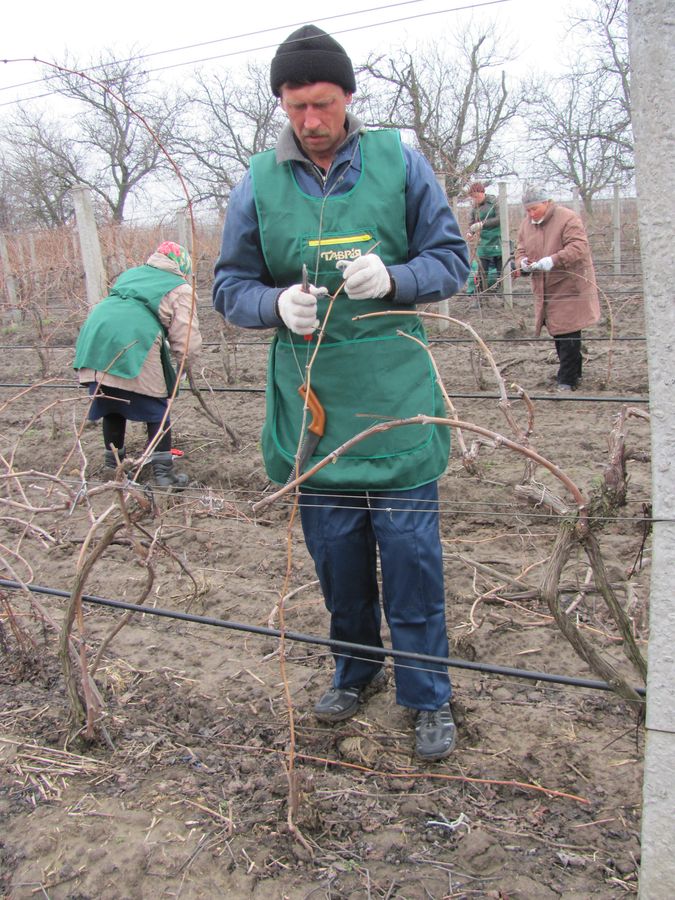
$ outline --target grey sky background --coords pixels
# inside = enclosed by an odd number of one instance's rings
[[[478,27],[493,23],[504,61],[498,66],[515,80],[530,73],[558,73],[574,50],[575,34],[568,36],[566,26],[570,14],[588,5],[588,0],[402,0],[395,2],[346,0],[318,16],[317,5],[303,0],[232,2],[216,7],[211,0],[161,0],[118,0],[107,7],[96,6],[89,0],[65,0],[60,6],[49,0],[13,0],[0,41],[0,66],[0,116],[10,113],[16,100],[29,100],[50,114],[69,115],[69,100],[44,97],[48,85],[40,81],[44,67],[32,58],[85,67],[110,52],[119,58],[143,55],[145,68],[166,85],[187,86],[194,71],[235,70],[254,60],[268,65],[279,43],[295,28],[312,21],[336,37],[343,45],[356,65],[365,61],[370,52],[389,53],[400,47],[412,49],[429,41],[454,43],[457,33],[472,23]],[[513,173],[507,177],[509,196],[520,197],[522,181],[532,177],[519,159],[525,136],[525,123],[516,119],[511,126],[509,143],[512,148]],[[128,215],[143,215],[144,203],[129,202]]]

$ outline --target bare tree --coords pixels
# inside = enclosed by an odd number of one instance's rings
[[[632,150],[631,116],[630,66],[627,27],[627,0],[591,0],[590,7],[585,7],[583,11],[570,16],[570,27],[575,33],[575,42],[580,40],[593,64],[594,70],[602,73],[606,79],[605,83],[610,87],[605,100],[613,108],[618,129],[617,138],[625,143],[629,139]]]
[[[92,190],[101,207],[114,222],[123,222],[125,206],[132,195],[139,196],[157,175],[169,168],[160,144],[170,146],[182,100],[175,92],[171,96],[151,86],[137,59],[116,60],[110,52],[99,57],[98,62],[80,74],[77,64],[66,62],[55,69],[48,69],[46,76],[53,91],[74,102],[68,110],[71,115],[56,117],[28,106],[19,108],[3,130],[4,142],[11,148],[12,162],[18,176],[28,176],[24,186],[24,201],[38,220],[58,224],[71,210],[59,207],[67,190],[75,184],[84,184]]]
[[[528,113],[529,149],[532,165],[538,176],[557,184],[576,187],[588,213],[592,212],[592,198],[611,185],[629,181],[632,169],[632,144],[618,135],[614,106],[606,101],[610,87],[607,83],[607,75],[601,70],[591,76],[583,65],[573,68],[562,76],[551,80],[533,99]]]
[[[281,128],[285,120],[270,90],[267,65],[251,63],[246,68],[242,78],[235,80],[231,73],[205,75],[197,74],[197,89],[192,98],[189,117],[183,124],[176,142],[189,179],[195,191],[194,199],[198,202],[212,202],[221,213],[226,207],[230,191],[248,168],[250,155],[274,147]]]
[[[521,102],[521,88],[512,93],[509,89],[504,71],[500,70],[505,58],[498,53],[494,29],[490,27],[481,31],[469,28],[461,35],[455,52],[450,54],[444,41],[435,42],[414,52],[406,49],[391,57],[370,57],[362,69],[368,76],[365,99],[359,101],[359,110],[372,124],[412,131],[421,150],[438,172],[444,173],[447,193],[451,196],[458,195],[478,171],[486,178],[505,171],[504,150],[498,146],[498,140],[507,124],[514,118]]]
[[[40,112],[29,114],[25,108],[20,107],[1,131],[1,137],[5,150],[3,157],[3,197],[6,207],[6,213],[14,225],[33,225],[57,227],[67,223],[73,214],[73,207],[68,194],[73,185],[84,178],[85,167],[82,152],[75,147],[58,124],[50,121]]]
[[[147,74],[141,68],[137,58],[118,60],[109,52],[99,58],[92,80],[60,69],[56,77],[60,93],[81,103],[86,111],[74,143],[89,154],[91,174],[80,182],[89,186],[108,208],[114,222],[123,221],[125,204],[131,195],[145,187],[152,178],[169,167],[161,147],[170,148],[183,99],[180,94],[151,86]]]
[[[537,173],[555,183],[576,186],[587,210],[591,213],[593,197],[612,184],[625,184],[631,180],[633,172],[633,139],[631,125],[629,65],[627,34],[627,0],[590,0],[590,4],[568,18],[575,41],[575,55],[564,74],[551,80],[534,92],[528,110],[530,151]]]

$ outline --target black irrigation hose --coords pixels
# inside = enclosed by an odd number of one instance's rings
[[[527,394],[531,400],[541,400],[559,402],[588,402],[638,404],[649,404],[649,398],[644,396],[603,396],[599,395],[583,396],[571,396],[567,393],[563,394],[546,394]],[[80,385],[73,383],[68,384],[60,383],[0,383],[0,389],[6,388],[69,389],[79,389]],[[210,393],[265,393],[265,387],[220,387],[198,387],[199,392]],[[448,396],[452,399],[469,399],[500,400],[502,395],[485,392],[472,392],[456,393],[448,392]],[[521,399],[518,394],[509,394],[506,398],[514,402]]]
[[[509,667],[478,663],[456,658],[435,656],[328,639],[291,631],[282,632],[276,629],[158,608],[142,606],[125,602],[83,594],[82,601],[92,604],[131,611],[266,636],[279,638],[283,636],[286,640],[328,647],[332,650],[348,651],[442,665],[452,668],[466,669],[485,673],[605,691],[613,691],[611,685],[604,681],[584,679]],[[72,595],[68,591],[36,585],[24,585],[15,581],[0,579],[0,587],[17,590],[25,587],[31,592],[66,598]],[[635,687],[636,694],[646,696],[645,688]]]

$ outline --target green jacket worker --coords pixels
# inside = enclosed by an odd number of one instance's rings
[[[486,193],[485,185],[481,182],[475,182],[470,185],[468,193],[472,204],[469,229],[466,240],[477,241],[476,252],[480,289],[485,292],[489,285],[489,273],[491,269],[495,270],[497,279],[501,278],[502,260],[501,233],[499,211],[497,198]]]
[[[168,398],[175,386],[176,372],[172,363],[170,351],[176,356],[195,357],[202,343],[191,283],[192,265],[189,253],[177,243],[165,240],[149,258],[145,265],[131,268],[119,276],[108,295],[91,310],[79,333],[74,363],[81,383],[87,385],[93,398],[89,411],[89,420],[102,420],[106,468],[110,473],[116,464],[116,458],[124,459],[127,420],[145,422],[149,444],[162,431],[151,458],[156,483],[163,488],[183,488],[189,483],[187,475],[174,472],[171,450],[171,423],[167,414]]]
[[[311,24],[292,33],[278,48],[271,65],[271,88],[289,119],[275,149],[252,157],[250,171],[232,193],[215,271],[214,304],[229,322],[247,328],[277,328],[269,355],[267,409],[261,447],[270,479],[283,485],[294,468],[303,420],[303,401],[299,394],[319,323],[324,323],[323,339],[311,370],[311,386],[326,411],[326,426],[309,465],[377,421],[421,414],[443,415],[443,403],[426,350],[399,331],[427,342],[420,317],[395,314],[450,296],[462,287],[468,274],[467,247],[427,160],[402,143],[397,131],[369,131],[347,110],[356,88],[353,66],[342,45]],[[437,483],[448,462],[449,430],[428,425],[394,428],[358,443],[302,486],[300,503],[303,530],[331,618],[330,637],[377,648],[382,646],[380,593],[376,571],[378,550],[382,575],[382,605],[396,649],[442,656],[448,655]],[[396,701],[414,712],[417,753],[427,760],[448,756],[456,740],[450,705],[450,683],[445,666],[404,661],[395,665]],[[336,654],[334,680],[313,708],[318,719],[333,722],[353,716],[368,692],[383,683],[381,654]],[[344,284],[326,323],[328,296]],[[387,310],[391,315],[354,321],[356,315]],[[304,264],[311,282],[306,291],[301,281]]]

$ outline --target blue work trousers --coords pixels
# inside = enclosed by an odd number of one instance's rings
[[[381,614],[376,564],[379,547],[382,582],[382,604],[391,635],[393,648],[443,657],[448,656],[442,552],[440,540],[437,483],[433,482],[415,489],[404,491],[374,492],[352,495],[331,495],[302,492],[300,498],[301,518],[306,545],[313,558],[331,620],[330,635],[333,639],[379,647],[383,646],[380,632]],[[451,689],[447,668],[442,665],[403,659],[395,662],[396,698],[400,705],[416,709],[435,710],[450,699]],[[383,656],[365,658],[338,652],[335,656],[336,670],[333,684],[336,689],[369,683],[381,666]]]

